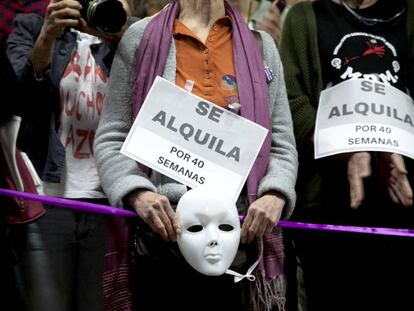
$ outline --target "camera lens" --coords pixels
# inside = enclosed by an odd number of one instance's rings
[[[90,3],[87,16],[88,22],[96,28],[101,31],[110,34],[119,32],[122,28],[126,21],[126,14],[121,2],[116,0],[103,0],[101,1],[95,1],[92,3]]]

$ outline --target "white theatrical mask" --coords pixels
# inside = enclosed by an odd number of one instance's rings
[[[191,266],[198,271],[203,274],[215,276],[224,274],[233,262],[240,242],[240,223],[236,206],[231,198],[219,191],[204,187],[200,187],[188,191],[179,201],[176,212],[182,227],[182,232],[177,238],[178,245],[184,257]]]

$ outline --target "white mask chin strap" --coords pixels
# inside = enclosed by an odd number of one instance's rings
[[[250,281],[255,281],[256,278],[255,277],[252,273],[257,266],[261,259],[261,256],[257,261],[252,264],[252,265],[244,275],[234,271],[230,270],[231,269],[226,270],[225,274],[233,275],[234,277],[234,283],[236,283],[246,278]]]

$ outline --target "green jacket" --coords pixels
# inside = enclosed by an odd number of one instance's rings
[[[337,187],[344,187],[348,189],[346,177],[346,167],[333,163],[330,157],[318,160],[313,160],[313,154],[309,138],[314,129],[319,98],[323,87],[323,83],[318,45],[317,28],[315,13],[311,2],[300,2],[292,8],[286,18],[279,50],[284,68],[288,96],[293,120],[294,130],[299,156],[299,173],[297,187],[298,202],[296,207],[320,207],[322,201],[321,192],[322,186],[325,194],[335,196],[337,194],[329,194],[337,190],[328,184],[336,181],[336,175],[331,178],[326,178],[333,170],[337,172],[337,176],[342,176]],[[407,0],[408,7],[407,14],[407,32],[409,44],[409,76],[413,78],[408,88],[414,92],[414,0]],[[340,198],[346,200],[348,195]],[[322,198],[326,202],[326,195]]]
[[[311,2],[301,2],[293,7],[286,18],[279,50],[285,70],[285,78],[293,120],[295,134],[298,150],[301,150],[304,142],[313,130],[316,117],[316,111],[319,101],[319,97],[323,87],[320,60],[318,48],[317,28],[314,10]],[[407,0],[408,7],[407,18],[407,29],[410,51],[410,76],[414,78],[414,0]],[[409,88],[414,91],[414,80]]]

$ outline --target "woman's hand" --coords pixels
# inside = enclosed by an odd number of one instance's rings
[[[364,178],[371,176],[371,157],[370,153],[366,152],[358,152],[349,154],[347,160],[348,166],[347,171],[350,188],[350,196],[351,208],[355,209],[360,206],[365,197],[364,182]]]
[[[402,155],[394,153],[390,153],[380,152],[378,156],[378,162],[377,162],[381,180],[384,182],[387,187],[390,196],[393,202],[397,204],[401,203],[405,206],[413,206],[413,192],[407,177],[408,173],[405,167],[404,159]]]
[[[129,206],[133,207],[142,220],[150,226],[153,231],[157,233],[166,241],[176,241],[178,235],[181,231],[178,219],[169,202],[168,198],[157,193],[144,189],[139,189],[130,193],[127,197],[127,202]]]
[[[277,224],[281,217],[286,200],[283,195],[276,192],[270,192],[257,199],[249,208],[247,214],[241,229],[241,243],[249,243],[256,237],[262,237],[263,235],[271,233],[274,228]]]

